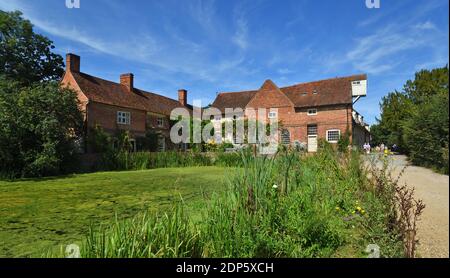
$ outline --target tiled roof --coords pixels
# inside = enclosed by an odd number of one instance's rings
[[[213,107],[217,108],[223,112],[225,111],[225,108],[239,108],[237,107],[243,108],[247,105],[257,92],[256,90],[254,91],[245,91],[233,93],[222,93],[218,94],[212,106]]]
[[[281,88],[280,89],[291,101],[295,107],[299,108],[323,106],[341,104],[351,104],[352,100],[351,81],[366,80],[368,76],[364,75],[356,75],[345,77],[335,78],[299,84]],[[234,92],[224,93],[220,93],[217,97],[212,106],[218,108],[222,111],[228,107],[232,108],[237,107],[245,108],[258,91],[257,89],[253,91]]]
[[[156,94],[134,88],[133,92],[128,92],[125,86],[115,82],[109,81],[83,73],[75,72],[71,72],[75,80],[82,91],[90,101],[92,101],[126,108],[142,110],[165,115],[170,115],[170,113],[174,108],[183,107],[178,101]]]

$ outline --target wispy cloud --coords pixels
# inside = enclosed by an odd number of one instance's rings
[[[236,32],[232,39],[233,42],[243,50],[247,49],[248,45],[248,29],[247,22],[243,17],[239,17],[236,22],[237,28]]]

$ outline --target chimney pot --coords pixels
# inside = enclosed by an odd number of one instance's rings
[[[126,74],[122,74],[120,77],[120,84],[126,86],[129,92],[132,92],[134,88],[134,75],[132,73],[128,73]]]
[[[66,71],[75,72],[80,72],[80,56],[70,53],[69,52],[66,56]]]
[[[187,104],[187,90],[183,89],[179,89],[181,90],[178,90],[178,98],[181,105],[186,106]]]

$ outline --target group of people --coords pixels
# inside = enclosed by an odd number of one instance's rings
[[[384,153],[389,150],[387,146],[383,143],[379,144],[381,145],[375,147],[375,151],[379,153],[379,152]],[[366,154],[370,154],[372,150],[372,145],[371,147],[370,143],[366,142],[363,146],[363,148]],[[394,144],[392,147],[392,149],[394,152],[397,148],[398,147]]]

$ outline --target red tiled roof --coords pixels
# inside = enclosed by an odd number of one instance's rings
[[[183,107],[178,101],[156,94],[134,88],[133,92],[128,92],[125,86],[115,82],[109,81],[83,73],[71,72],[74,78],[81,90],[86,96],[91,101],[127,108],[141,110],[166,115],[170,115],[170,113],[174,108]]]
[[[212,106],[213,107],[217,108],[223,112],[227,108],[239,108],[237,107],[243,108],[247,105],[257,92],[256,90],[254,91],[246,91],[231,93],[220,93],[216,98]]]
[[[351,104],[352,100],[351,81],[366,80],[367,76],[363,74],[345,77],[328,79],[324,80],[298,84],[296,85],[280,88],[281,91],[291,100],[295,107],[300,108],[321,106],[343,104]],[[230,107],[230,108],[239,107],[245,108],[258,90],[252,91],[234,92],[224,93],[220,93],[217,97],[212,106],[224,111],[225,108]]]

